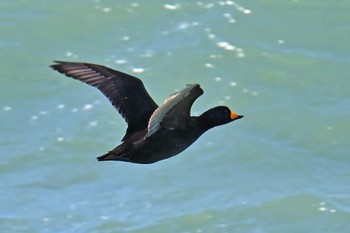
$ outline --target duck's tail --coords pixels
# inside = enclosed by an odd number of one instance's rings
[[[97,157],[97,160],[100,161],[112,161],[110,160],[121,161],[130,162],[130,159],[128,155],[131,153],[129,152],[128,152],[123,144],[110,151],[102,156]]]

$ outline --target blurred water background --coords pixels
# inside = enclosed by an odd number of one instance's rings
[[[309,0],[205,1],[136,1],[86,0],[59,1],[21,0],[17,1],[1,0],[0,5],[0,173],[0,232],[139,232],[214,233],[218,232],[261,233],[308,233],[312,232],[343,233],[350,232],[350,45],[350,2],[346,0],[330,1]],[[142,79],[153,98],[160,104],[171,93],[182,88],[188,83],[200,83],[205,92],[194,104],[193,115],[198,114],[218,104],[228,106],[246,117],[231,124],[211,130],[179,156],[151,165],[141,165],[118,162],[97,162],[95,158],[116,146],[124,134],[126,125],[104,96],[95,89],[48,69],[53,60],[82,61],[101,64],[133,74]]]

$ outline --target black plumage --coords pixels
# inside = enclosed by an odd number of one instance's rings
[[[189,85],[180,91],[171,95],[165,100],[164,104],[158,107],[146,90],[141,80],[128,74],[99,65],[87,63],[55,61],[57,62],[50,67],[67,76],[81,81],[97,88],[106,96],[126,121],[128,125],[126,132],[121,144],[111,151],[97,158],[99,161],[112,160],[116,160],[143,164],[152,163],[171,157],[183,151],[201,136],[205,131],[216,126],[225,124],[241,118],[242,116],[230,111],[228,107],[222,106],[215,107],[205,112],[198,117],[189,115],[193,102],[204,92],[198,84]]]

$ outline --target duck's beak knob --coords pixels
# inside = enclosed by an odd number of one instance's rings
[[[244,115],[238,115],[237,113],[233,112],[232,111],[230,116],[231,120],[236,120],[244,117],[242,116]]]

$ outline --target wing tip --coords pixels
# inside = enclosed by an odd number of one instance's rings
[[[69,62],[60,61],[56,60],[52,61],[55,63],[48,66],[54,70],[58,71],[62,73],[61,70],[62,72],[62,65],[69,63]]]
[[[204,91],[201,87],[200,84],[196,83],[194,84],[188,84],[186,85],[188,89],[189,87],[190,91],[190,92],[194,90],[194,91],[198,91],[199,95],[201,95],[205,92]]]

